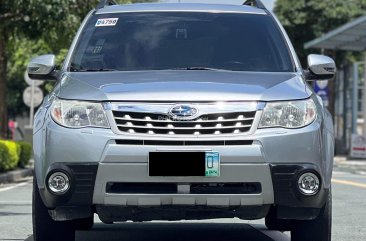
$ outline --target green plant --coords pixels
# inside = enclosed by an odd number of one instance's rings
[[[30,158],[31,160],[32,152],[32,147],[30,143],[22,141],[17,142],[17,143],[20,147],[21,150],[20,155],[18,166],[23,168],[28,165]]]
[[[8,156],[5,160],[4,158],[3,166],[3,170],[5,170],[5,171],[13,169],[18,166],[19,159],[21,150],[20,146],[16,143],[12,141],[0,141],[0,143],[4,144],[8,149]]]
[[[8,168],[9,151],[8,147],[4,143],[0,142],[0,172],[8,170],[9,166]]]

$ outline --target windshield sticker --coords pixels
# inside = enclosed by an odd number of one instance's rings
[[[187,39],[188,35],[187,33],[187,29],[176,29],[176,39]]]
[[[97,27],[108,26],[115,26],[117,24],[118,18],[105,18],[101,19],[98,19],[95,26]]]

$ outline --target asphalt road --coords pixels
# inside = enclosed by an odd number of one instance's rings
[[[197,241],[207,240],[214,241],[241,241],[245,240],[252,241],[291,241],[288,233],[275,232],[266,230],[263,224],[263,220],[252,222],[242,221],[238,219],[220,219],[195,222],[191,221],[177,222],[161,222],[129,223],[110,225],[105,225],[99,222],[95,226],[91,231],[78,231],[76,234],[76,241],[112,241],[116,240],[131,241],[140,241],[149,239],[151,241]],[[342,172],[335,170],[333,184],[333,241],[362,241],[366,240],[366,175],[342,170]],[[32,180],[28,179],[20,183],[0,186],[0,240],[21,240],[32,241],[31,198]]]

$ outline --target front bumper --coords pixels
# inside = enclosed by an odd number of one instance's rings
[[[319,173],[317,167],[311,164],[299,164],[295,165],[287,164],[268,165],[264,164],[250,165],[223,165],[222,173],[225,177],[228,172],[231,178],[216,178],[209,181],[199,177],[191,178],[189,183],[173,178],[164,179],[156,176],[156,180],[140,181],[137,174],[146,171],[146,166],[142,165],[132,168],[127,165],[100,164],[88,163],[81,164],[67,163],[57,163],[50,168],[49,173],[56,171],[65,171],[71,179],[71,187],[69,192],[65,195],[60,196],[52,194],[48,188],[41,189],[41,195],[47,206],[51,209],[50,214],[57,220],[64,220],[82,218],[91,216],[93,212],[97,211],[103,221],[107,223],[115,221],[136,220],[142,221],[160,218],[171,220],[187,219],[191,215],[191,219],[198,218],[194,211],[209,211],[204,215],[200,214],[201,218],[226,217],[238,217],[244,219],[254,219],[263,218],[268,212],[271,205],[275,207],[277,217],[283,219],[314,219],[318,214],[319,210],[325,203],[329,190],[323,188],[314,196],[304,196],[297,190],[297,178],[304,172],[312,172]],[[197,183],[238,183],[237,176],[242,176],[240,183],[260,183],[260,189],[246,189],[247,194],[190,193],[189,186],[193,187]],[[142,183],[143,186],[150,187],[149,183],[162,188],[166,183],[176,185],[176,193],[163,193],[163,187],[160,191],[150,190],[145,193],[123,191],[115,192],[108,188],[109,183]],[[167,217],[156,211],[160,209],[165,211]],[[189,188],[180,190],[180,186]]]
[[[133,144],[135,138],[116,135],[111,130],[103,129],[66,129],[50,121],[47,125],[44,132],[39,132],[35,135],[45,135],[45,143],[43,161],[36,160],[36,170],[37,178],[43,199],[47,207],[54,210],[54,217],[63,215],[66,219],[75,218],[65,214],[65,210],[72,210],[72,207],[84,207],[86,211],[82,215],[96,211],[95,207],[112,206],[134,208],[179,206],[183,207],[214,208],[237,209],[241,207],[253,207],[273,205],[289,208],[313,208],[317,209],[323,206],[330,180],[325,172],[326,168],[321,149],[321,138],[320,123],[315,122],[307,127],[296,130],[273,129],[257,130],[254,135],[239,137],[234,137],[238,140],[244,140],[249,141],[244,145],[200,145],[186,146],[162,145],[147,145]],[[209,150],[221,152],[221,176],[216,178],[198,177],[148,177],[148,152],[163,150],[190,151],[200,151]],[[258,193],[212,194],[170,193],[111,193],[107,191],[108,183],[171,183],[189,185],[197,183],[260,183],[261,189]],[[79,165],[93,167],[92,172],[95,178],[87,193],[81,198],[75,198],[81,193],[71,193],[68,198],[51,195],[45,185],[46,178],[51,168],[57,164],[61,164],[71,168]],[[317,172],[322,179],[322,185],[321,192],[314,197],[304,197],[297,194],[294,181],[299,172],[305,169],[310,169]],[[289,210],[282,211],[283,217],[289,216]],[[121,138],[130,142],[120,142]],[[286,175],[280,173],[287,169]],[[198,141],[195,137],[190,141]]]

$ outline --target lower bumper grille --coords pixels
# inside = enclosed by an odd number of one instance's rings
[[[245,146],[254,144],[252,140],[228,140],[206,141],[186,141],[174,140],[170,141],[152,140],[115,140],[117,145],[127,145],[154,146],[228,146],[241,145]]]
[[[193,183],[185,186],[189,186],[189,191],[185,194],[258,194],[262,192],[260,183]],[[178,189],[179,184],[173,183],[111,183],[107,183],[106,191],[107,193],[124,194],[179,194]]]

